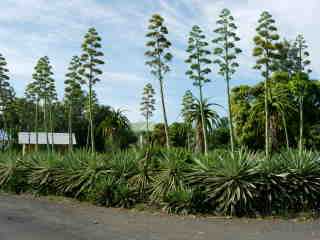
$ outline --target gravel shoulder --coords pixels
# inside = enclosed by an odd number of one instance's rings
[[[0,240],[7,240],[103,240],[156,240],[161,239],[180,240],[184,239],[191,240],[195,239],[236,240],[256,240],[279,239],[283,240],[320,239],[320,220],[301,222],[293,220],[278,220],[237,219],[205,218],[170,216],[160,213],[138,212],[129,210],[101,208],[90,205],[57,198],[53,201],[47,198],[37,198],[27,195],[16,196],[14,195],[0,194]]]

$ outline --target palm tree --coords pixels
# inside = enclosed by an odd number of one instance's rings
[[[126,112],[122,109],[111,109],[110,114],[105,120],[103,120],[99,127],[105,137],[109,138],[110,142],[114,148],[117,144],[115,143],[119,141],[117,140],[116,142],[116,137],[120,135],[123,130],[127,130],[130,129],[130,124],[129,119],[125,116],[124,112]]]
[[[200,113],[203,111],[203,117],[206,129],[206,131],[210,132],[218,123],[219,119],[219,115],[216,111],[212,109],[212,106],[216,105],[217,107],[217,104],[211,103],[208,102],[208,99],[203,99],[202,105],[199,99],[195,98],[194,100],[195,100],[190,109],[190,119],[193,123],[195,127],[196,135],[196,140],[197,150],[203,152],[204,150],[203,131],[202,118],[202,114]],[[202,107],[202,111],[201,110],[201,105]]]

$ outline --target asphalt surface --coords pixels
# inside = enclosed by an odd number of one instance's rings
[[[274,240],[278,239],[283,240],[298,240],[307,239],[320,240],[320,221],[303,222],[280,220],[231,219],[204,218],[169,216],[162,214],[158,214],[137,212],[119,209],[110,209],[91,206],[87,204],[82,204],[61,200],[62,201],[35,198],[28,196],[15,196],[0,194],[0,240],[156,240],[160,239],[181,240],[207,239],[216,240]]]

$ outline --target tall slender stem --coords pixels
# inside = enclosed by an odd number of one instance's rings
[[[158,61],[160,65],[158,67],[158,73],[160,88],[161,101],[163,114],[166,139],[166,145],[168,149],[170,148],[170,144],[168,128],[168,122],[167,117],[165,104],[164,97],[163,80],[162,72],[161,67],[161,56],[159,50],[158,53]],[[159,44],[159,40],[156,41],[158,49],[160,48]]]

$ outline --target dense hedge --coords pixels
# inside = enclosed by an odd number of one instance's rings
[[[33,192],[37,194],[63,195],[93,202],[99,205],[130,208],[139,203],[145,203],[162,208],[171,213],[205,213],[242,216],[247,215],[267,215],[310,210],[314,211],[318,209],[320,196],[320,155],[314,152],[304,152],[300,154],[294,151],[274,155],[271,159],[266,159],[261,155],[240,150],[232,157],[227,151],[215,151],[206,156],[194,154],[178,149],[168,150],[118,152],[113,154],[92,154],[82,151],[65,155],[41,153],[27,155],[23,157],[16,153],[0,153],[0,188],[5,191],[17,192]]]

